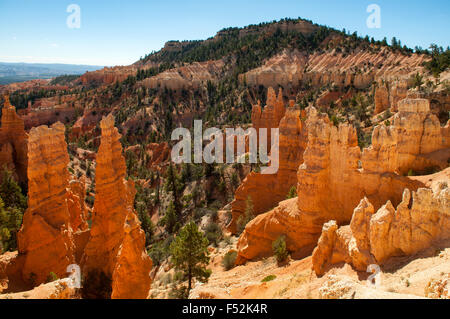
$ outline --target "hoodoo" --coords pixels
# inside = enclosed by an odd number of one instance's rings
[[[67,266],[74,263],[74,249],[68,204],[69,173],[67,167],[69,160],[64,132],[65,126],[58,122],[50,127],[42,126],[30,129],[28,143],[28,208],[24,214],[22,226],[18,235],[18,243],[19,257],[24,259],[22,275],[24,281],[34,286],[45,282],[51,271],[61,278],[66,277]]]
[[[100,147],[97,156],[96,177],[96,194],[93,211],[91,237],[85,248],[84,265],[84,271],[88,277],[93,270],[102,272],[112,280],[112,298],[128,298],[139,299],[146,298],[150,288],[151,280],[149,274],[153,263],[145,252],[145,235],[141,228],[134,209],[134,202],[135,190],[133,181],[125,179],[126,171],[125,160],[122,154],[122,147],[119,140],[121,136],[114,126],[114,117],[110,115],[102,120],[100,124],[102,132]]]

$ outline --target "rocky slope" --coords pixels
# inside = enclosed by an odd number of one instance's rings
[[[263,85],[267,87],[280,85],[286,88],[296,87],[303,83],[309,83],[313,86],[318,87],[333,84],[339,87],[345,87],[353,85],[357,88],[362,89],[369,87],[375,81],[388,80],[400,78],[407,79],[413,74],[424,71],[422,63],[427,60],[426,56],[413,54],[409,56],[395,53],[383,48],[376,52],[361,50],[351,54],[345,54],[333,49],[329,52],[317,53],[310,55],[294,50],[286,50],[270,59],[262,66],[243,74],[240,78],[253,86]]]

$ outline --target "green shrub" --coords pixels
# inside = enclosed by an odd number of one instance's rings
[[[244,214],[239,217],[237,221],[237,233],[240,234],[243,232],[246,226],[251,220],[255,218],[254,213],[253,207],[253,203],[251,198],[250,195],[247,199],[246,204],[246,208]]]
[[[237,257],[237,252],[235,251],[228,251],[224,256],[222,260],[222,265],[226,271],[230,270],[231,269],[235,266],[235,262]]]
[[[213,222],[212,222],[208,224],[205,230],[205,235],[209,242],[209,243],[215,245],[213,246],[217,246],[217,245],[223,237],[223,235],[222,230],[219,225]]]
[[[261,282],[268,282],[273,280],[276,279],[276,275],[270,275],[268,276],[266,276],[263,280],[262,278]]]
[[[52,273],[51,271],[47,277],[46,281],[47,283],[55,281],[59,279],[57,275],[53,272]]]
[[[282,263],[283,262],[287,259],[288,255],[288,252],[286,246],[285,236],[280,236],[272,243],[272,247],[274,254],[276,257],[278,263]]]
[[[297,197],[297,191],[296,186],[292,186],[289,191],[287,197],[287,199],[291,199]]]

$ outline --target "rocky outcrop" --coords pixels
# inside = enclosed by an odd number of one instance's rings
[[[392,89],[389,96],[390,100],[389,103],[390,101],[391,112],[397,112],[398,110],[398,104],[399,102],[407,97],[408,85],[406,80],[404,81],[398,81],[393,84]]]
[[[28,140],[28,207],[23,217],[23,223],[18,235],[18,244],[19,256],[24,259],[22,274],[23,280],[34,286],[44,282],[51,271],[60,277],[66,276],[66,267],[74,262],[74,245],[70,225],[70,216],[68,202],[69,173],[67,167],[69,160],[64,132],[65,128],[63,124],[57,123],[50,127],[43,126],[31,129]]]
[[[425,296],[429,298],[436,299],[450,299],[450,274],[447,274],[445,278],[439,280],[437,279],[433,279],[430,281],[425,289]]]
[[[170,154],[171,150],[170,147],[167,142],[164,142],[160,143],[151,143],[147,145],[147,150],[146,148],[147,153],[149,156],[149,160],[147,164],[149,168],[150,167],[156,166],[168,161],[170,158]]]
[[[192,89],[198,89],[204,85],[208,81],[215,82],[223,75],[223,71],[226,66],[224,60],[214,60],[216,61],[194,62],[185,66],[180,66],[180,67],[167,70],[155,76],[142,80],[142,85],[148,88],[156,89],[157,88],[165,88],[173,90]]]
[[[404,99],[398,103],[398,113],[394,115],[393,125],[389,127],[379,126],[375,128],[372,137],[372,146],[364,150],[362,156],[362,165],[365,171],[382,173],[386,171],[397,172],[404,175],[411,171],[418,172],[425,172],[435,169],[443,169],[447,167],[450,156],[450,137],[449,124],[445,127],[441,127],[439,120],[435,115],[430,112],[430,105],[428,100],[422,99]]]
[[[374,100],[375,106],[374,115],[378,114],[388,109],[390,105],[389,98],[389,88],[387,84],[388,83],[381,83],[375,90]]]
[[[15,293],[8,293],[0,295],[0,299],[79,299],[80,297],[77,289],[71,286],[69,277],[64,279],[61,279],[51,282],[40,285],[32,290]]]
[[[375,102],[375,108],[374,115],[378,114],[386,110],[393,112],[398,112],[398,102],[406,98],[407,98],[408,88],[408,81],[405,79],[400,81],[396,81],[390,82],[382,79],[378,85],[375,90],[375,94],[374,98]]]
[[[297,180],[296,173],[298,166],[303,160],[303,153],[306,146],[306,130],[300,118],[301,111],[295,108],[292,102],[285,112],[282,102],[282,93],[281,89],[277,99],[275,99],[273,90],[269,89],[268,98],[268,106],[274,104],[278,106],[269,109],[274,116],[269,117],[271,120],[264,116],[254,118],[255,127],[258,129],[264,125],[271,125],[273,126],[279,116],[284,115],[276,127],[279,127],[279,147],[278,172],[275,174],[263,174],[254,172],[250,173],[235,192],[235,198],[232,203],[232,218],[227,228],[232,232],[236,232],[236,223],[240,216],[245,212],[248,198],[251,198],[253,206],[253,214],[257,215],[266,212],[274,207],[281,201],[287,198],[290,188],[295,187]],[[266,107],[263,112],[264,113],[268,107]]]
[[[334,221],[325,224],[318,245],[313,254],[313,268],[317,275],[323,275],[330,265],[342,262],[351,263],[357,270],[365,271],[370,264],[383,265],[390,257],[412,255],[436,243],[450,239],[450,190],[446,184],[440,183],[433,189],[420,188],[415,192],[405,189],[402,202],[395,209],[390,200],[374,214],[374,208],[367,198],[363,199],[355,210],[351,221],[350,226],[344,226],[338,229]]]
[[[4,166],[15,174],[18,180],[22,183],[27,184],[27,141],[28,137],[24,129],[24,122],[16,113],[15,108],[10,103],[8,95],[4,95],[4,106],[2,109],[2,115],[0,131],[0,170],[2,170]]]
[[[138,68],[132,65],[130,66],[124,66],[106,67],[100,70],[85,73],[79,78],[79,82],[84,85],[106,85],[111,84],[117,82],[121,82],[125,80],[129,76],[135,76]]]
[[[298,168],[297,205],[293,205],[292,201],[283,202],[277,208],[256,218],[248,224],[238,243],[239,254],[237,262],[242,263],[257,256],[271,254],[271,242],[285,234],[288,251],[298,258],[306,256],[312,252],[322,231],[323,224],[334,219],[339,226],[350,223],[354,209],[363,197],[367,197],[376,210],[390,200],[395,206],[401,202],[404,189],[417,190],[423,183],[403,176],[399,173],[411,168],[418,168],[424,164],[422,158],[433,158],[430,153],[448,151],[447,140],[441,133],[446,130],[440,128],[426,108],[426,100],[407,100],[400,103],[399,112],[394,119],[394,125],[390,127],[380,126],[375,128],[372,139],[373,145],[361,152],[357,142],[356,130],[346,123],[336,127],[331,124],[326,114],[319,114],[315,108],[309,108],[306,123],[308,134],[308,143],[303,156],[303,164]],[[413,148],[412,143],[417,143]]]
[[[83,116],[77,119],[77,120],[74,124],[70,133],[70,138],[73,140],[83,135],[88,135],[89,137],[93,137],[93,130],[96,128],[102,117],[103,110],[94,109],[85,109]]]
[[[267,143],[269,144],[271,140],[271,128],[278,128],[281,120],[284,116],[286,108],[284,104],[283,97],[282,89],[280,89],[277,97],[277,95],[272,87],[269,87],[267,94],[267,101],[266,106],[262,109],[259,101],[257,105],[253,106],[251,117],[253,127],[255,128],[258,133],[261,128],[267,128]]]
[[[404,81],[417,72],[423,73],[423,62],[429,59],[424,55],[413,54],[409,56],[394,52],[386,48],[376,51],[360,50],[350,54],[344,54],[335,50],[329,50],[325,52],[316,52],[310,55],[294,50],[285,50],[281,53],[268,59],[263,66],[249,71],[239,77],[241,81],[245,81],[248,85],[256,87],[260,85],[267,87],[280,85],[285,88],[296,87],[302,84],[318,87],[333,84],[340,88],[351,86],[361,89],[370,87],[374,81],[401,79]],[[397,101],[407,96],[402,83],[400,87],[393,89],[393,96],[398,96]],[[394,98],[390,105],[395,105],[396,100]]]
[[[149,274],[151,269],[152,263],[145,250],[145,236],[141,228],[134,209],[134,201],[135,191],[134,182],[125,180],[126,168],[118,131],[114,126],[114,117],[110,115],[99,122],[102,130],[101,142],[97,157],[96,174],[96,196],[94,204],[91,232],[91,237],[85,248],[85,254],[83,258],[84,271],[87,275],[94,270],[101,271],[112,280],[112,298],[130,298],[134,299],[147,297],[151,282]]]
[[[73,232],[82,231],[86,231],[89,227],[87,222],[88,216],[88,211],[85,202],[86,188],[84,179],[82,180],[71,180],[69,184],[68,193],[68,206],[70,217],[70,225]]]

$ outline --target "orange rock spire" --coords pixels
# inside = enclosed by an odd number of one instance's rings
[[[74,263],[74,247],[70,224],[70,216],[67,202],[68,198],[67,192],[69,177],[67,166],[69,162],[63,124],[59,122],[50,127],[42,126],[31,129],[28,141],[28,208],[24,214],[22,226],[18,234],[18,248],[20,256],[25,259],[22,271],[23,281],[35,285],[45,282],[51,271],[60,277],[65,277],[67,266]]]
[[[147,297],[151,282],[149,275],[152,263],[145,250],[145,235],[141,228],[134,209],[134,201],[135,191],[134,182],[125,180],[126,170],[125,161],[122,155],[122,147],[119,140],[120,135],[114,125],[114,117],[110,115],[99,122],[102,130],[101,143],[97,156],[96,177],[96,196],[94,204],[91,237],[85,248],[84,265],[84,270],[86,274],[93,270],[99,270],[112,279],[112,298],[130,298],[135,299]]]

